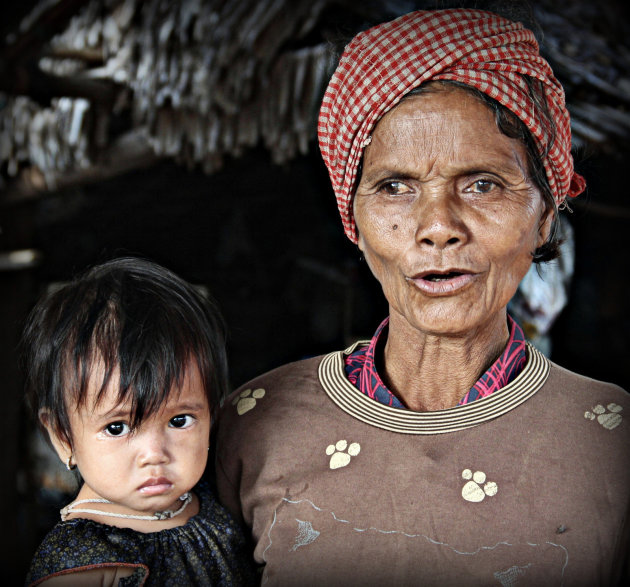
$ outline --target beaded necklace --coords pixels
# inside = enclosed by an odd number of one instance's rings
[[[69,504],[60,510],[61,520],[65,521],[68,515],[72,513],[87,513],[118,518],[156,521],[170,519],[182,513],[187,506],[192,502],[192,497],[191,493],[187,492],[178,498],[184,503],[176,510],[167,510],[155,512],[153,515],[135,515],[116,513],[93,509],[77,508],[76,506],[86,503],[97,503],[112,504],[113,502],[102,498],[77,500]]]

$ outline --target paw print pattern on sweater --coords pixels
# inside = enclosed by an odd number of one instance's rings
[[[622,418],[620,412],[624,409],[616,403],[610,403],[605,407],[600,404],[593,407],[591,411],[586,411],[584,417],[589,420],[593,420],[597,419],[598,423],[608,430],[612,430],[621,424]]]
[[[476,471],[474,474],[469,468],[462,471],[462,478],[467,481],[467,482],[462,489],[462,497],[469,502],[477,503],[483,501],[486,496],[493,497],[498,491],[498,486],[494,481],[486,482],[486,474],[481,471]]]
[[[265,390],[262,388],[258,388],[254,390],[248,389],[242,391],[238,396],[237,395],[231,403],[236,406],[238,415],[242,415],[251,410],[256,406],[257,400],[261,399],[265,394]]]
[[[340,440],[335,444],[329,445],[326,449],[326,454],[331,457],[329,464],[330,469],[338,469],[347,466],[350,462],[352,457],[357,456],[360,451],[360,444],[355,442],[348,445],[347,440]]]

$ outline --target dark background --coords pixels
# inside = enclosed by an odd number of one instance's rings
[[[314,141],[308,154],[281,166],[272,164],[267,150],[254,148],[237,159],[227,159],[223,168],[212,176],[165,161],[109,180],[39,196],[23,201],[0,201],[0,252],[34,248],[42,255],[36,267],[0,271],[0,368],[5,417],[0,438],[0,462],[6,472],[7,498],[0,503],[3,525],[1,545],[6,584],[19,584],[36,544],[56,519],[54,496],[46,503],[33,485],[30,441],[33,427],[21,398],[21,377],[17,363],[16,347],[24,317],[40,294],[52,283],[67,280],[86,267],[121,255],[142,255],[163,264],[193,283],[206,286],[220,306],[229,328],[228,354],[233,388],[271,368],[293,360],[341,348],[358,338],[369,337],[388,311],[380,290],[355,248],[344,236],[329,180]],[[571,203],[573,213],[564,212],[575,231],[576,267],[568,304],[551,330],[552,360],[576,372],[630,389],[627,361],[630,320],[628,305],[630,206],[628,202],[629,145],[616,143],[613,148],[582,147],[576,155],[576,167],[587,179],[588,191]]]
[[[229,353],[231,380],[234,388],[254,376],[286,362],[344,347],[356,338],[369,337],[388,311],[379,286],[343,232],[325,169],[314,150],[312,156],[302,157],[284,167],[272,166],[265,151],[253,151],[240,159],[229,161],[222,171],[211,177],[167,163],[92,186],[52,195],[34,203],[4,211],[4,222],[24,213],[32,222],[32,243],[42,254],[41,264],[35,269],[0,274],[0,309],[3,323],[17,336],[24,314],[49,283],[67,280],[84,267],[124,254],[142,255],[168,266],[193,283],[206,286],[218,302],[229,327]],[[589,191],[575,202],[569,218],[576,237],[576,269],[568,304],[551,330],[553,360],[574,371],[630,388],[626,362],[628,347],[626,336],[630,329],[625,278],[630,270],[627,241],[630,223],[623,185],[629,154],[619,152],[615,157],[591,158],[579,166],[589,181]],[[18,541],[24,565],[41,536],[56,521],[56,503],[44,503],[28,481],[28,431],[33,429],[21,402],[10,417],[5,433],[18,426],[19,465],[24,483],[19,497]],[[5,356],[4,375],[19,381],[20,375]],[[8,461],[15,452],[15,445],[5,447]]]

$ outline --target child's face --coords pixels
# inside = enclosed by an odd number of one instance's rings
[[[143,514],[179,508],[178,498],[195,485],[202,475],[207,461],[210,429],[210,412],[200,373],[195,363],[190,363],[180,388],[173,389],[168,402],[159,412],[144,420],[134,432],[129,431],[129,404],[117,405],[115,392],[118,379],[115,372],[101,402],[95,406],[94,400],[101,371],[97,369],[88,389],[88,400],[83,408],[70,410],[70,423],[73,440],[73,456],[85,483],[80,497],[102,497]]]

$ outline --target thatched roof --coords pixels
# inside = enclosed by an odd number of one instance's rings
[[[447,2],[319,0],[82,0],[41,0],[8,38],[0,51],[0,164],[3,198],[19,197],[117,173],[165,157],[212,172],[219,168],[225,156],[238,156],[249,148],[262,143],[277,164],[314,148],[315,124],[319,102],[336,59],[329,40],[345,35],[348,39],[360,28],[416,8],[442,6]],[[627,20],[619,17],[616,0],[565,2],[544,0],[531,3],[543,50],[566,89],[576,144],[612,149],[630,134],[630,51]],[[512,2],[511,7],[522,8],[523,2]]]

